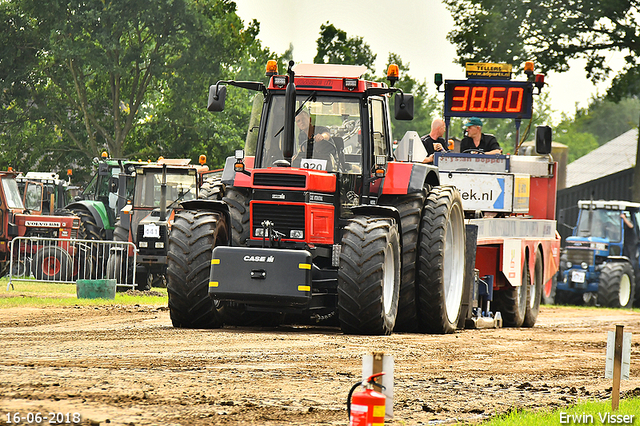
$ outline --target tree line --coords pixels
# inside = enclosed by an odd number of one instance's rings
[[[244,144],[252,103],[248,91],[230,90],[225,113],[212,115],[205,110],[207,88],[218,80],[264,80],[264,66],[269,58],[279,60],[281,73],[294,55],[293,48],[278,54],[263,46],[259,37],[260,25],[255,20],[245,24],[238,16],[233,0],[175,0],[151,1],[109,0],[13,0],[1,2],[0,54],[0,167],[24,171],[56,171],[74,169],[74,179],[82,181],[92,173],[92,160],[106,150],[114,158],[153,159],[158,157],[195,159],[206,153],[210,167],[222,167],[225,157]],[[532,58],[546,70],[566,70],[566,60],[586,54],[590,59],[586,71],[595,81],[607,73],[606,62],[599,59],[612,42],[582,47],[561,45],[566,35],[583,36],[589,28],[572,26],[585,12],[578,6],[555,0],[541,4],[517,1],[497,2],[486,0],[444,0],[452,12],[465,17],[465,23],[448,35],[458,49],[458,62],[475,61],[519,63]],[[631,58],[627,69],[617,77],[607,95],[593,99],[589,106],[563,118],[556,126],[555,139],[570,146],[570,161],[637,125],[640,108],[636,90],[640,85],[640,74]],[[367,78],[383,80],[373,67],[377,56],[360,36],[352,36],[328,22],[320,26],[314,62],[366,65],[369,70]],[[416,110],[413,122],[393,122],[394,135],[399,139],[407,129],[427,134],[432,119],[442,114],[442,99],[410,74],[410,64],[391,52],[386,62],[399,64],[402,77],[396,86],[415,95]],[[619,13],[618,1],[595,1],[591,12],[636,30],[635,16]],[[485,131],[495,133],[507,152],[513,150],[515,126],[504,120],[487,120]],[[544,27],[519,38],[523,28],[533,31],[548,16],[538,10],[549,7],[566,9],[566,23],[551,29]],[[537,98],[531,126],[550,123],[552,112],[546,94]],[[530,46],[548,35],[546,50],[535,50]],[[633,43],[623,46],[624,37],[615,32],[618,48],[632,50]],[[461,122],[453,120],[452,133],[461,135]]]

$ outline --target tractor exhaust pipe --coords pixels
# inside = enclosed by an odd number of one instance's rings
[[[296,89],[294,81],[295,74],[292,68],[294,64],[294,60],[290,60],[287,72],[289,78],[285,93],[285,107],[284,130],[283,152],[283,156],[290,164],[293,156],[295,115],[296,107]]]
[[[167,198],[166,200],[167,195],[166,174],[166,168],[167,168],[166,164],[163,164],[162,175],[161,191],[160,202],[160,216],[159,220],[162,222],[166,221],[167,211]]]

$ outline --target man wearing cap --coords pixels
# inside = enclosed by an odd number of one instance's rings
[[[472,117],[463,125],[467,130],[467,136],[464,137],[461,142],[460,152],[462,153],[466,152],[490,154],[499,154],[503,152],[495,136],[482,133],[482,121],[476,117]]]

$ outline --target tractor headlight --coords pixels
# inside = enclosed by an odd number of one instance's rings
[[[139,247],[142,248],[147,248],[148,246],[148,242],[144,241],[140,241],[139,243]]]
[[[587,268],[588,270],[588,264],[586,262],[582,262],[581,265],[582,269],[586,270]]]
[[[573,265],[572,262],[568,261],[566,263],[566,267],[567,269],[571,269]]]
[[[155,248],[158,249],[163,249],[164,247],[164,242],[156,242],[155,244]]]
[[[304,235],[303,231],[301,230],[291,230],[290,233],[290,238],[295,239],[302,239]]]
[[[256,228],[255,231],[255,236],[258,237],[264,237],[264,228]]]

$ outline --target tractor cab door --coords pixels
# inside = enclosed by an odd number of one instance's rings
[[[25,208],[29,210],[31,214],[35,215],[50,214],[48,204],[45,200],[44,195],[44,185],[39,182],[27,181],[24,189],[23,202]]]
[[[632,260],[634,264],[634,270],[638,271],[640,266],[638,263],[640,248],[640,211],[630,211],[627,217],[633,225],[632,230],[623,225],[624,239],[624,254]]]

